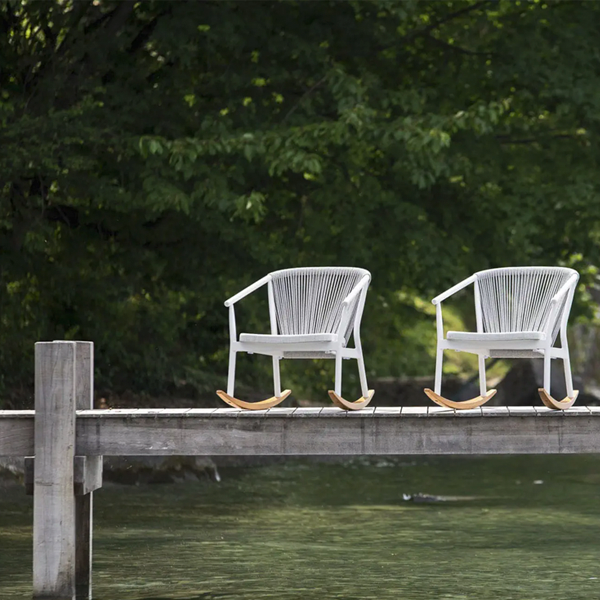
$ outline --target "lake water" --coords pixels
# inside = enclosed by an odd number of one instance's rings
[[[600,597],[600,456],[564,457],[523,457],[392,459],[357,460],[343,464],[313,464],[297,461],[259,467],[221,470],[223,481],[151,486],[107,486],[95,494],[94,553],[94,599],[101,600],[301,599],[388,600],[470,599],[477,600],[587,600]],[[22,600],[31,598],[31,543],[32,501],[13,486],[0,492],[0,600]],[[402,498],[417,493],[455,497],[443,502],[413,502]]]

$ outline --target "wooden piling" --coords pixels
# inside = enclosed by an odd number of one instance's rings
[[[33,539],[33,600],[75,600],[75,506],[73,465],[75,441],[76,366],[76,344],[72,342],[37,342],[35,348],[35,445]]]
[[[101,485],[102,465],[102,456],[90,456],[86,457],[78,456],[75,465],[75,472],[79,465],[83,465],[81,477],[75,477],[76,481],[81,479],[82,483],[81,489],[75,488],[75,524],[76,546],[75,578],[76,584],[76,600],[92,600],[92,555],[93,489]],[[88,410],[93,408],[93,374],[94,366],[93,343],[77,341],[76,346],[76,363],[75,367],[76,379],[76,410]],[[91,481],[99,478],[101,483],[93,485]]]

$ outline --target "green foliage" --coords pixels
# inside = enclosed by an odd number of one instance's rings
[[[430,373],[434,328],[421,302],[475,269],[514,264],[570,264],[585,273],[584,284],[593,281],[598,263],[600,74],[596,24],[600,13],[597,3],[568,1],[470,1],[252,2],[7,0],[0,5],[0,384],[6,394],[30,388],[33,342],[44,339],[90,339],[96,342],[98,383],[104,390],[207,391],[223,380],[228,339],[223,299],[270,270],[282,267],[325,264],[361,265],[373,271],[373,284],[363,325],[368,367],[376,375]],[[264,302],[248,300],[239,320],[243,329],[265,324]],[[255,381],[252,369],[240,373],[250,385]],[[301,367],[292,377],[306,379]]]

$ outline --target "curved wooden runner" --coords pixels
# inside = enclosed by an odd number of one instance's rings
[[[275,396],[261,401],[253,402],[246,402],[229,395],[220,389],[215,393],[225,402],[232,407],[250,410],[262,410],[274,407],[281,403],[291,394],[291,390],[288,389],[283,391],[280,397]]]
[[[568,409],[573,405],[576,400],[579,393],[578,389],[573,391],[573,397],[566,396],[563,400],[559,401],[555,400],[544,388],[539,388],[538,391],[540,397],[545,406],[552,409],[559,410],[564,410]]]
[[[345,399],[332,390],[329,390],[328,393],[333,403],[340,408],[346,410],[359,410],[366,407],[370,402],[374,394],[374,390],[369,390],[366,397],[362,397],[357,400],[353,402],[345,400]]]
[[[446,408],[450,408],[458,410],[465,410],[479,407],[486,403],[498,392],[494,389],[489,390],[485,396],[480,396],[464,401],[452,401],[447,399],[428,388],[424,388],[424,393],[434,402],[439,405]]]

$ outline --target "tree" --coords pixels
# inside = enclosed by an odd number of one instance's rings
[[[96,341],[98,383],[108,388],[169,392],[186,382],[198,391],[210,391],[223,377],[227,344],[224,299],[243,285],[275,268],[319,264],[356,264],[372,270],[373,284],[366,312],[365,342],[373,374],[430,373],[429,356],[434,335],[423,300],[470,271],[499,265],[557,263],[575,265],[591,281],[598,263],[598,154],[599,76],[595,25],[600,11],[594,3],[485,1],[241,2],[6,1],[0,7],[0,175],[0,252],[0,371],[5,394],[31,384],[33,342],[62,337]],[[264,325],[264,304],[249,301],[241,318],[250,326]]]

